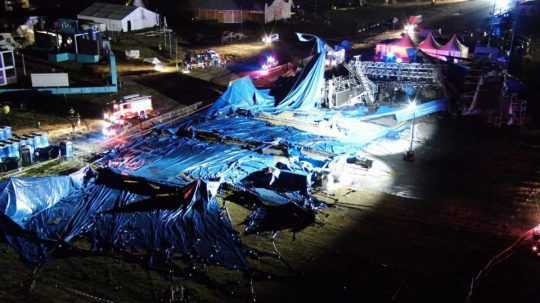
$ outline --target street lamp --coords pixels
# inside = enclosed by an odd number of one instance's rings
[[[409,101],[409,103],[407,107],[407,112],[412,113],[413,117],[411,125],[411,133],[410,144],[409,148],[404,157],[404,160],[409,161],[414,161],[414,153],[413,149],[414,139],[415,126],[416,106],[417,108],[416,100],[412,100],[414,101]]]

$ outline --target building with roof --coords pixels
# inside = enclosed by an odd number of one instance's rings
[[[159,26],[160,22],[160,15],[142,7],[121,5],[96,2],[77,15],[78,19],[85,20],[105,24],[106,29],[109,31],[119,31],[126,32]]]
[[[17,82],[17,76],[15,62],[15,58],[13,49],[8,49],[0,48],[0,86],[12,84]]]
[[[267,23],[275,21],[289,19],[292,14],[293,0],[192,0],[191,6],[194,16],[198,20],[212,20],[221,23],[241,23],[248,22]]]

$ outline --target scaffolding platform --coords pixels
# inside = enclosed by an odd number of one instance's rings
[[[365,77],[374,82],[400,81],[418,85],[421,84],[439,84],[440,80],[439,69],[437,65],[425,63],[394,63],[370,61],[352,60],[349,64],[348,68],[361,73],[358,75]]]

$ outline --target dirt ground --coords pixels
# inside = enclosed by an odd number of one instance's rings
[[[268,256],[248,260],[255,271],[254,286],[257,302],[295,302],[308,300],[316,302],[357,302],[362,299],[375,302],[464,302],[471,279],[490,258],[524,232],[537,224],[540,215],[539,198],[536,189],[540,181],[538,152],[530,144],[539,138],[521,140],[515,130],[486,129],[472,122],[445,117],[429,119],[419,122],[419,128],[431,129],[417,140],[416,161],[412,163],[403,161],[400,149],[376,157],[377,161],[382,161],[394,172],[390,188],[405,188],[423,198],[407,198],[397,192],[383,192],[368,188],[344,189],[330,196],[320,196],[333,206],[317,215],[317,223],[297,232],[281,231],[274,242],[283,259],[276,258],[271,236],[266,234],[242,236],[242,241],[253,250],[267,252]],[[213,267],[190,270],[180,260],[178,276],[172,280],[158,270],[147,271],[138,260],[127,261],[119,256],[77,258],[52,260],[41,272],[33,291],[28,294],[26,281],[31,271],[19,262],[11,249],[2,244],[5,255],[0,261],[4,274],[0,276],[0,296],[7,302],[49,302],[92,301],[87,294],[118,302],[158,302],[167,297],[170,286],[183,287],[192,302],[246,302],[250,296],[249,281],[240,273]],[[539,266],[536,258],[528,254],[528,247],[524,246],[517,249],[513,256],[486,276],[475,293],[473,302],[506,302],[518,297],[520,302],[534,302]],[[228,201],[226,205],[236,229],[240,232],[248,210]]]

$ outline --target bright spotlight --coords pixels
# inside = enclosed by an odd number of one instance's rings
[[[412,100],[414,101],[409,101],[409,103],[407,107],[407,110],[411,112],[415,112],[416,111],[417,103],[416,105],[416,100]]]
[[[494,2],[493,13],[495,16],[502,15],[506,13],[511,10],[513,2],[512,0],[495,0]]]
[[[412,24],[406,24],[404,27],[404,31],[410,36],[414,35],[415,31],[416,25]]]
[[[276,59],[272,56],[268,56],[267,59],[267,63],[271,65],[275,64],[276,63],[277,63]]]
[[[165,72],[165,66],[161,63],[157,63],[159,64],[154,64],[154,68],[153,66],[154,71],[161,72]]]
[[[266,43],[264,44],[269,45],[279,40],[279,34],[275,33],[270,33],[272,34],[265,34],[262,39],[263,43]]]

